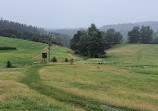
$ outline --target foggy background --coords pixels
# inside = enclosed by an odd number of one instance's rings
[[[45,28],[70,28],[87,27],[92,23],[94,23],[99,27],[110,24],[129,23],[148,21],[158,21],[158,6],[157,8],[158,1],[156,0],[0,0],[0,16],[1,18],[9,20],[26,24]]]

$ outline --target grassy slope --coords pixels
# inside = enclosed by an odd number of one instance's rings
[[[17,39],[8,38],[4,37],[0,37],[0,47],[2,46],[6,46],[15,47],[18,49],[16,50],[0,50],[0,67],[5,67],[8,60],[10,60],[11,61],[13,65],[21,65],[32,64],[32,63],[41,61],[41,53],[44,52],[48,52],[47,48],[47,44],[40,43],[36,42],[29,41]],[[72,56],[69,52],[71,51],[67,48],[61,48],[58,46],[53,45],[52,48],[51,55],[51,59],[54,55],[58,60],[59,61],[64,61],[65,58],[71,59],[72,57]]]
[[[5,66],[7,61],[9,60],[15,65],[20,65],[29,64],[40,60],[40,58],[36,56],[39,55],[41,55],[41,50],[45,48],[46,46],[46,44],[39,43],[35,42],[28,41],[17,39],[13,39],[4,37],[0,37],[0,46],[8,46],[15,47],[18,49],[16,50],[6,50],[8,51],[4,50],[5,51],[0,50],[0,67],[4,67]]]
[[[92,100],[101,105],[102,104],[111,105],[117,107],[128,109],[143,110],[158,110],[158,65],[157,61],[158,61],[157,55],[158,45],[126,45],[106,51],[108,52],[108,58],[100,59],[90,59],[85,62],[87,63],[78,63],[74,65],[62,65],[48,66],[41,69],[39,73],[41,78],[41,81],[44,86],[48,86],[52,88],[52,92],[49,92],[49,94],[52,98],[56,98],[56,99],[61,101],[60,92],[70,93],[69,94],[74,96],[81,97],[83,102],[79,103],[86,109],[87,102],[93,104],[90,102]],[[69,102],[69,96],[65,94],[66,98],[61,100],[66,102]],[[54,95],[53,91],[58,91],[60,95]],[[101,62],[106,63],[103,65],[98,65],[97,62]],[[74,104],[77,100],[81,100],[77,98]],[[70,100],[73,100],[73,96],[71,99]]]
[[[157,61],[158,49],[157,45],[127,45],[114,48],[108,51],[108,58],[98,59],[90,59],[84,62],[78,62],[74,64],[64,64],[66,63],[43,65],[35,65],[22,68],[10,69],[6,69],[0,70],[0,109],[2,110],[6,109],[7,110],[48,110],[70,110],[77,111],[85,109],[87,110],[103,111],[107,109],[102,105],[108,105],[125,109],[150,110],[158,110],[158,65]],[[66,58],[78,58],[68,53],[69,49],[59,47],[51,52],[52,55],[57,57],[59,61],[63,61],[65,57]],[[102,62],[106,64],[100,65],[96,64],[99,62]],[[33,53],[37,56],[38,54]]]
[[[37,79],[38,81],[38,74],[36,77],[36,72],[37,72],[39,68],[43,67],[44,65],[39,66],[39,67],[35,65],[36,67],[31,66],[27,66],[22,68],[6,69],[0,69],[0,110],[11,111],[23,110],[44,111],[71,111],[75,110],[78,111],[82,111],[82,109],[79,109],[71,106],[65,105],[65,104],[54,99],[41,94],[31,87],[31,83],[36,81]],[[18,65],[31,64],[36,61],[40,61],[41,57],[41,52],[43,51],[47,51],[46,46],[48,45],[39,43],[27,41],[23,40],[0,37],[0,46],[10,46],[15,47],[18,49],[16,50],[0,51],[0,66],[3,67],[5,66],[7,60],[11,60],[11,61],[14,65]],[[57,53],[56,54],[55,56],[60,60],[58,61],[62,61],[66,58],[69,58],[69,60],[72,56],[66,52],[70,51],[70,50],[66,48],[62,48],[54,46],[52,46],[56,48],[53,51],[52,49],[51,54]],[[60,53],[62,56],[59,57]],[[26,78],[29,77],[29,79]]]
[[[56,57],[59,62],[64,62],[66,58],[69,60],[73,58],[74,59],[78,59],[76,60],[80,59],[76,56],[72,55],[72,51],[70,49],[62,47],[62,48],[58,46],[57,47],[53,47],[53,49],[51,51],[51,58],[54,57]]]

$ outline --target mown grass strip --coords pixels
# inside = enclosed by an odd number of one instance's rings
[[[49,65],[35,65],[31,67],[28,67],[25,71],[26,77],[22,79],[22,81],[20,82],[27,84],[30,88],[35,90],[39,92],[40,94],[45,95],[52,98],[57,100],[61,102],[63,102],[69,105],[83,109],[87,111],[109,111],[107,110],[120,111],[131,110],[131,109],[126,108],[128,107],[124,107],[118,108],[114,106],[111,106],[105,105],[109,107],[103,107],[104,105],[105,104],[93,99],[89,99],[72,94],[73,93],[66,92],[60,89],[58,89],[54,87],[47,85],[41,83],[40,81],[40,77],[38,73],[39,69],[43,68],[44,67]],[[135,111],[136,110],[132,110],[133,111]],[[111,107],[111,110],[110,109]]]

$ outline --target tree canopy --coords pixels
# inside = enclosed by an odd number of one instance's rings
[[[52,39],[52,43],[64,46],[69,46],[69,40],[70,40],[68,36],[56,33],[51,32],[50,35],[49,35],[47,31],[42,28],[32,27],[34,26],[22,24],[6,20],[0,19],[0,36],[8,37],[12,38],[16,38],[21,39],[33,41],[37,42],[48,43],[49,37],[53,38]]]
[[[110,48],[114,45],[119,44],[122,42],[123,35],[119,32],[116,32],[115,29],[109,29],[105,32],[102,32],[103,39],[106,43],[106,49]]]
[[[143,43],[147,44],[148,43],[152,43],[153,31],[149,26],[142,26],[141,29],[137,26],[135,27],[133,27],[132,31],[129,31],[128,33],[129,43]]]
[[[104,49],[105,49],[104,47],[105,43],[104,45],[102,37],[100,30],[99,32],[99,29],[96,28],[95,24],[91,24],[91,26],[87,29],[89,30],[83,31],[78,31],[77,34],[74,35],[73,39],[71,39],[70,44],[70,48],[76,51],[74,52],[76,53],[84,56],[91,57],[98,57],[105,54]]]

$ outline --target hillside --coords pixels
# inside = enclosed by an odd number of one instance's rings
[[[5,69],[0,69],[0,93],[1,91],[0,100],[0,110],[12,111],[15,110],[32,110],[37,111],[41,110],[48,111],[46,110],[65,111],[108,111],[143,110],[158,110],[158,58],[157,45],[151,45],[146,44],[134,45],[124,44],[126,45],[119,45],[111,49],[107,50],[107,58],[95,58],[84,60],[80,57],[75,56],[70,49],[62,47],[57,46],[53,46],[51,50],[51,57],[55,56],[58,60],[58,63],[40,64],[36,64],[24,67],[19,68]],[[31,63],[35,61],[40,61],[41,51],[46,51],[46,44],[37,43],[23,40],[0,37],[1,41],[0,46],[4,45],[7,46],[13,46],[17,48],[17,50],[0,51],[0,62],[2,66],[7,62],[2,59],[3,57],[6,61],[8,57],[12,60],[14,64],[22,64],[23,62],[27,63]],[[77,60],[72,64],[63,62],[65,58],[72,59]]]
[[[123,24],[111,25],[106,25],[101,27],[100,30],[104,31],[110,28],[113,28],[118,31],[125,30],[129,31],[130,30],[135,26],[140,26],[140,27],[144,25],[145,26],[150,26],[155,32],[158,31],[158,22],[156,21],[152,21],[150,22],[144,22],[130,23]]]
[[[130,23],[123,24],[111,25],[106,25],[101,27],[100,30],[102,31],[106,31],[108,29],[112,28],[116,30],[117,31],[121,32],[122,35],[123,33],[125,41],[127,41],[127,37],[128,31],[133,30],[131,29],[135,26],[139,26],[140,27],[144,25],[145,26],[150,26],[151,28],[151,30],[152,28],[154,32],[157,32],[158,30],[158,22],[156,21],[153,21],[149,22],[144,22]]]
[[[15,50],[0,50],[0,67],[5,67],[8,60],[12,62],[14,66],[15,65],[23,65],[32,64],[36,62],[41,62],[41,53],[44,52],[48,52],[48,48],[47,50],[48,45],[43,43],[35,42],[24,40],[12,38],[9,38],[0,36],[0,47],[14,47],[17,49]],[[52,58],[54,56],[60,61],[64,61],[65,58],[71,59],[72,56],[67,52],[71,52],[71,50],[67,48],[62,47],[62,49],[60,46],[53,44],[51,48],[51,49],[55,49],[51,51],[51,54],[54,54],[50,57]]]
[[[36,57],[37,55],[41,55],[42,48],[43,50],[47,45],[42,43],[34,42],[18,39],[8,38],[4,37],[0,37],[0,47],[4,46],[15,47],[18,49],[16,50],[0,50],[0,67],[4,67],[5,66],[7,61],[9,60],[10,61],[15,65],[19,65],[19,64],[23,65],[33,63],[39,61],[40,58]]]

